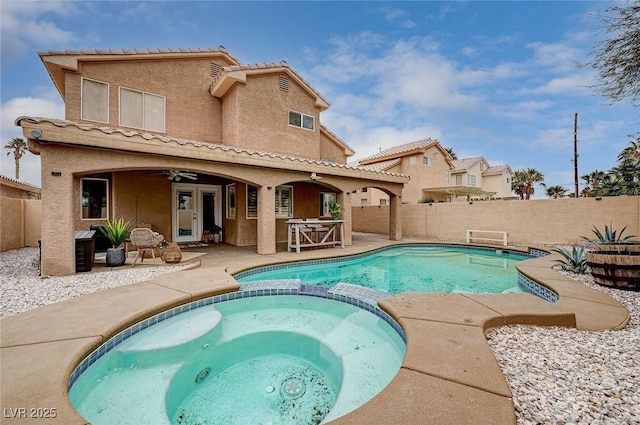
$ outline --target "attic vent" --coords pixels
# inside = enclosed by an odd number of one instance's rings
[[[279,78],[279,86],[280,90],[284,91],[288,91],[289,87],[289,81],[287,77],[281,76]]]
[[[222,69],[222,68],[219,64],[212,62],[211,63],[211,75],[212,77],[216,77],[221,73]]]

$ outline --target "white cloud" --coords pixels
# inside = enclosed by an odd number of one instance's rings
[[[76,8],[84,2],[57,1],[25,2],[10,1],[0,3],[1,15],[0,36],[2,40],[2,63],[3,68],[11,64],[20,57],[34,47],[38,49],[43,48],[52,48],[68,44],[74,37],[72,32],[62,29],[50,19],[51,15],[70,17],[76,13]]]
[[[51,89],[42,89],[39,94],[43,97],[22,97],[12,99],[2,105],[0,112],[1,134],[0,139],[3,142],[2,147],[15,137],[19,137],[24,138],[20,127],[15,126],[15,119],[21,116],[48,117],[49,118],[64,118],[64,104],[59,100],[54,100],[58,93]],[[40,176],[40,157],[27,152],[20,160],[20,180],[28,182],[39,186],[41,181]],[[10,177],[15,177],[14,168],[14,159],[12,154],[7,155],[5,149],[0,161],[2,173]]]
[[[593,85],[594,83],[593,75],[589,72],[576,72],[571,75],[551,79],[547,81],[543,85],[530,89],[523,90],[523,93],[541,94],[548,95],[556,95],[569,94],[587,96],[593,96],[593,90],[589,86]]]

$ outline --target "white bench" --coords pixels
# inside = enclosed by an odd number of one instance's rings
[[[503,246],[507,246],[508,232],[504,231],[477,230],[476,230],[466,230],[466,242],[471,243],[475,241],[497,242],[502,244]],[[495,238],[499,235],[502,238]],[[478,234],[482,235],[484,236],[475,236]],[[492,237],[486,237],[490,235]]]

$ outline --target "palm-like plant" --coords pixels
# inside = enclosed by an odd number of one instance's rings
[[[571,251],[562,247],[554,248],[553,251],[558,253],[564,258],[555,261],[560,264],[561,268],[566,271],[570,271],[579,274],[584,274],[587,270],[587,265],[585,251],[584,247],[579,247],[573,246]]]
[[[111,243],[114,249],[116,248],[126,241],[130,234],[131,228],[130,223],[122,218],[114,221],[107,221],[105,225],[100,226],[100,230],[104,235]]]
[[[596,238],[589,238],[582,235],[582,239],[583,239],[596,244],[614,244],[624,242],[626,242],[635,237],[636,236],[630,235],[624,237],[622,236],[627,226],[623,227],[619,234],[612,226],[610,227],[605,224],[604,228],[604,232],[600,231],[595,225],[592,230]]]
[[[550,186],[546,188],[546,194],[549,198],[556,199],[563,198],[567,196],[567,189],[559,185],[553,185],[555,186]]]
[[[458,159],[457,155],[454,151],[453,148],[449,147],[451,148],[445,148],[445,151],[450,155],[453,160],[457,160]]]
[[[527,168],[529,169],[515,171],[512,180],[512,190],[521,197],[519,198],[528,200],[534,194],[535,190],[534,185],[537,183],[544,184],[544,174],[533,168]]]
[[[15,176],[16,180],[19,180],[20,164],[20,160],[24,153],[28,151],[28,146],[24,139],[16,137],[4,146],[8,151],[7,156],[13,153],[14,157],[15,165]]]

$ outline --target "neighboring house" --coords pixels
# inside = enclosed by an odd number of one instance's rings
[[[450,172],[452,168],[452,158],[437,140],[430,139],[421,140],[389,148],[359,161],[360,167],[373,171],[385,171],[407,175],[411,178],[406,185],[402,195],[402,203],[414,203],[423,202],[432,195],[426,193],[427,188],[445,186],[449,185],[450,177]],[[389,197],[384,193],[374,188],[362,188],[352,195],[352,205],[384,205],[388,203]],[[434,200],[446,200],[446,195]]]
[[[467,201],[474,200],[503,199],[513,198],[511,190],[511,180],[513,173],[508,165],[491,166],[483,156],[469,158],[453,161],[454,169],[451,171],[453,188],[449,188],[450,193],[454,196],[454,200],[463,200]]]
[[[23,182],[0,174],[0,197],[27,199],[40,199],[41,195],[41,189],[38,187],[29,183]]]
[[[359,161],[360,167],[373,171],[383,171],[399,173],[410,176],[410,180],[405,187],[402,197],[402,203],[439,202],[448,202],[464,200],[489,199],[506,199],[513,198],[511,191],[511,180],[513,173],[508,165],[491,166],[482,156],[455,161],[437,140],[425,139],[392,147]],[[352,205],[386,205],[389,198],[385,193],[374,188],[361,188],[352,195]]]
[[[401,239],[400,199],[407,177],[399,173],[364,169],[347,165],[347,160],[355,151],[320,123],[320,115],[330,104],[285,62],[245,66],[221,47],[217,49],[119,51],[45,52],[39,54],[65,104],[65,120],[24,116],[15,120],[28,140],[30,151],[41,156],[42,190],[42,274],[49,275],[74,274],[74,231],[87,229],[106,220],[123,217],[134,224],[144,222],[173,242],[199,241],[204,231],[222,227],[224,242],[238,246],[255,246],[259,254],[276,253],[276,243],[287,242],[288,219],[328,217],[327,202],[333,199],[342,204],[346,243],[351,244],[351,193],[362,187],[379,188],[390,196],[390,239]]]

